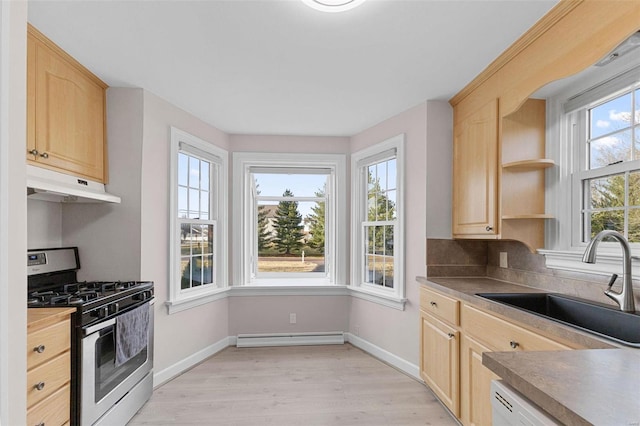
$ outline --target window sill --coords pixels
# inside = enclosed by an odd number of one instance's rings
[[[393,308],[399,310],[404,311],[407,300],[406,298],[400,298],[387,294],[381,294],[383,293],[369,291],[358,287],[349,287],[351,297],[353,297],[373,302],[384,306]]]
[[[622,255],[620,250],[605,249],[599,250],[597,256],[595,264],[588,264],[581,261],[585,250],[576,249],[571,250],[538,250],[538,253],[544,255],[547,268],[599,275],[609,275],[614,274],[622,275]],[[636,277],[640,277],[640,262],[632,261],[632,276]],[[636,250],[632,250],[633,255],[632,260],[638,260],[637,254]]]
[[[169,315],[187,310],[199,306],[228,297],[229,289],[230,288],[226,287],[221,289],[216,289],[208,293],[181,299],[166,301],[165,303]]]
[[[235,286],[230,289],[229,296],[234,297],[257,296],[346,296],[350,294],[346,285],[305,285],[295,284],[282,284],[282,280],[269,280],[275,283],[267,284],[263,283],[259,285],[253,284],[242,286]]]

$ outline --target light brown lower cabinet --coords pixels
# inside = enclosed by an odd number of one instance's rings
[[[492,380],[499,378],[482,364],[482,352],[509,351],[569,350],[573,348],[542,335],[521,325],[470,304],[441,293],[431,288],[421,287],[421,342],[420,369],[421,377],[443,403],[466,426],[490,426],[492,422],[490,385]],[[458,306],[460,315],[458,320]]]
[[[459,416],[459,331],[421,310],[421,349],[422,355],[420,369],[422,378],[438,397],[449,409],[454,415]]]
[[[461,366],[460,370],[461,382],[461,405],[462,409],[460,418],[465,425],[491,425],[492,421],[490,384],[492,380],[500,378],[482,364],[482,353],[491,350],[475,340],[471,337],[464,335],[461,340]]]

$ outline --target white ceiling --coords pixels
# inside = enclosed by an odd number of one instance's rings
[[[356,9],[340,14],[317,12],[297,0],[157,1],[30,1],[28,17],[31,23],[111,86],[144,88],[226,132],[240,134],[312,135],[350,136],[426,100],[447,100],[460,90],[554,5],[556,0],[459,1],[455,0],[369,0]]]

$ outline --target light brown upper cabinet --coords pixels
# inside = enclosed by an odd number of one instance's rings
[[[456,123],[454,131],[454,137],[453,156],[454,160],[453,191],[454,202],[453,213],[453,234],[457,237],[469,237],[478,236],[482,238],[489,238],[497,236],[497,221],[498,137],[498,101],[494,99],[463,120]]]
[[[640,1],[562,0],[546,15],[471,82],[449,101],[454,108],[453,221],[453,234],[455,238],[502,239],[522,241],[532,250],[544,247],[545,220],[551,218],[545,212],[545,169],[558,166],[545,157],[545,134],[546,108],[544,100],[530,99],[531,95],[547,84],[575,74],[594,64],[637,30],[640,22]]]
[[[27,159],[30,164],[101,182],[106,182],[105,154],[106,150],[105,106],[107,85],[29,24],[28,29],[27,48]]]

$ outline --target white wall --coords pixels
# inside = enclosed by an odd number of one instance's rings
[[[62,208],[61,203],[56,203],[39,200],[27,199],[27,245],[28,249],[35,249],[55,247],[62,247]]]
[[[141,260],[140,268],[143,279],[154,280],[156,301],[155,316],[155,355],[154,368],[156,373],[165,370],[197,352],[205,350],[228,336],[228,299],[223,299],[168,316],[165,303],[168,299],[169,273],[169,173],[170,127],[171,125],[224,149],[228,149],[228,136],[224,133],[154,95],[144,91],[144,117],[141,171],[141,250],[140,254]]]
[[[0,423],[6,425],[20,425],[26,423],[26,359],[24,351],[26,347],[26,265],[25,258],[27,246],[26,223],[26,179],[25,175],[26,125],[26,38],[27,2],[2,2],[0,4]]]
[[[404,132],[406,138],[405,191],[405,279],[407,304],[404,311],[390,309],[369,301],[352,297],[349,315],[349,331],[377,346],[417,366],[419,357],[419,287],[415,280],[416,275],[425,275],[426,265],[426,223],[425,218],[426,214],[441,215],[436,206],[427,207],[427,195],[425,188],[427,181],[427,146],[432,141],[427,140],[428,127],[434,127],[431,131],[435,133],[438,122],[428,120],[429,104],[425,102],[352,137],[350,149],[354,152],[383,141]],[[446,176],[440,176],[440,183],[445,186],[448,180]]]

